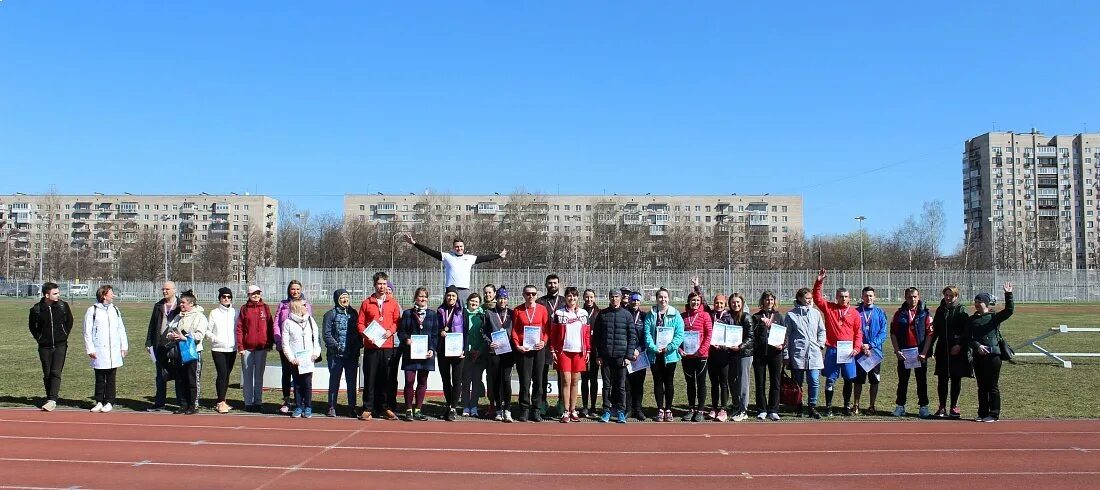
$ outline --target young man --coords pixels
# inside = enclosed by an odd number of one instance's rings
[[[517,419],[522,422],[529,420],[535,422],[543,421],[539,409],[540,404],[545,401],[545,392],[546,379],[544,371],[550,314],[544,306],[536,302],[538,292],[536,286],[528,285],[523,288],[524,303],[514,309],[513,316],[512,340],[516,348],[514,359],[519,372],[520,384],[519,402],[520,412]],[[539,340],[532,347],[524,346],[524,329],[529,326],[540,328]]]
[[[465,253],[464,241],[456,236],[453,241],[453,251],[444,253],[432,249],[416,242],[411,234],[405,233],[405,241],[424,253],[444,263],[444,289],[451,286],[455,287],[460,298],[468,297],[468,291],[470,287],[472,267],[477,264],[491,261],[507,257],[508,251],[503,248],[499,254],[480,256]]]
[[[549,316],[546,327],[549,332],[550,320],[558,309],[565,305],[565,297],[559,294],[560,288],[560,278],[555,274],[547,275],[544,283],[547,293],[537,300],[538,304],[542,305],[547,311]],[[549,370],[553,362],[553,358],[548,353],[543,355],[545,356],[545,363],[542,367],[542,377],[544,384],[542,402],[546,403],[549,391]],[[562,381],[559,377],[556,382],[559,395],[562,393]],[[545,415],[549,407],[539,406],[540,412]],[[562,406],[559,396],[559,409]]]
[[[46,401],[40,408],[45,411],[52,411],[56,408],[67,351],[67,340],[73,326],[73,316],[67,303],[61,300],[59,286],[51,281],[42,286],[42,299],[30,308],[28,325],[30,333],[37,342],[43,377],[43,381],[46,392]]]
[[[146,341],[145,345],[155,360],[155,391],[154,404],[150,411],[160,411],[165,408],[167,384],[166,374],[169,368],[167,364],[167,348],[170,342],[167,336],[168,325],[180,312],[178,299],[174,282],[166,281],[162,287],[163,298],[156,303],[153,307],[148,325]]]
[[[861,318],[861,327],[863,342],[861,349],[861,356],[869,355],[873,352],[881,358],[883,354],[883,345],[887,337],[889,328],[888,321],[885,312],[874,304],[876,297],[875,289],[869,286],[862,289],[862,302],[857,308]],[[869,372],[857,363],[857,376],[855,380],[853,414],[859,414],[863,384],[870,382],[869,394],[870,402],[867,408],[869,415],[876,415],[876,402],[880,380],[881,364],[877,365]]]
[[[608,384],[610,409],[605,409],[600,418],[600,422],[608,423],[614,411],[617,423],[626,423],[625,401],[626,393],[625,379],[627,356],[632,355],[638,344],[634,325],[634,316],[621,306],[621,293],[612,288],[609,292],[609,308],[600,311],[596,318],[593,333],[593,342],[602,369],[606,374],[605,380]]]
[[[931,353],[932,341],[932,322],[933,318],[924,302],[920,298],[920,294],[918,288],[910,287],[905,290],[905,301],[892,318],[890,338],[898,360],[897,370],[898,379],[896,407],[893,413],[895,417],[904,417],[908,385],[911,370],[904,366],[903,349],[918,348],[919,367],[912,369],[916,375],[919,410],[919,416],[924,419],[931,415],[928,405],[929,401],[927,386],[927,359]]]
[[[823,282],[826,276],[826,269],[820,269],[813,288],[813,297],[814,303],[824,316],[826,327],[826,349],[824,363],[825,368],[823,373],[826,378],[826,401],[825,416],[832,416],[832,402],[836,380],[842,375],[845,381],[844,388],[844,399],[845,415],[851,415],[850,401],[854,380],[856,376],[855,359],[862,347],[862,336],[861,321],[858,311],[850,305],[850,294],[846,288],[837,288],[835,298],[837,302],[827,302],[822,292]],[[837,344],[842,341],[851,342],[852,349],[848,363],[837,363]]]
[[[257,285],[251,285],[247,288],[248,300],[241,308],[235,325],[236,347],[239,354],[242,367],[242,389],[246,412],[262,412],[262,390],[267,354],[274,345],[274,319],[268,306],[262,299],[262,291]]]
[[[383,417],[389,420],[399,420],[394,410],[396,406],[396,385],[393,373],[397,370],[400,357],[394,345],[394,339],[402,311],[400,306],[389,290],[388,276],[383,272],[376,272],[373,277],[375,292],[362,301],[359,312],[357,328],[363,339],[364,349],[362,369],[364,382],[363,408],[359,418],[363,420],[370,420],[375,417]],[[374,320],[378,322],[385,331],[381,345],[377,345],[364,333]]]

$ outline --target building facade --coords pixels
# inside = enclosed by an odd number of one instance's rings
[[[1100,161],[1100,133],[1048,136],[1032,129],[1029,133],[991,132],[966,140],[962,159],[965,238],[972,266],[988,266],[993,260],[998,268],[1019,269],[1094,269],[1098,267],[1097,232],[1100,227],[1099,184],[1096,164]]]

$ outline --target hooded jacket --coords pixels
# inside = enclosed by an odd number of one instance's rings
[[[811,306],[807,305],[797,305],[784,316],[782,324],[787,328],[784,355],[789,361],[790,368],[802,370],[824,369],[823,351],[826,339],[826,333],[824,321],[820,312]]]
[[[289,359],[297,359],[297,353],[304,352],[309,353],[310,363],[321,354],[321,339],[314,319],[309,315],[302,317],[292,313],[283,324],[283,334],[280,345],[282,353]]]
[[[211,310],[208,316],[208,323],[207,327],[206,338],[209,342],[211,351],[216,352],[236,352],[236,336],[235,329],[238,313],[237,309],[231,305],[225,306],[220,304]]]
[[[634,326],[634,317],[629,311],[617,305],[615,307],[607,308],[599,311],[595,319],[593,333],[594,348],[601,359],[614,361],[620,360],[632,354],[638,345],[638,340]]]
[[[44,297],[29,309],[28,327],[31,334],[35,339],[40,347],[52,348],[58,345],[67,343],[67,339],[73,327],[73,318],[71,310],[67,303],[60,300],[48,305]]]
[[[329,358],[333,358],[333,354],[342,357],[353,357],[357,359],[363,347],[363,341],[358,329],[358,313],[352,306],[345,307],[339,306],[339,297],[348,292],[344,289],[337,289],[333,294],[334,307],[324,314],[322,322],[322,328],[325,345],[330,352]]]
[[[398,330],[398,322],[402,314],[400,306],[393,295],[386,295],[380,306],[378,299],[373,294],[364,299],[359,309],[357,329],[361,336],[366,350],[376,350],[380,348],[394,348],[394,337]],[[363,334],[368,326],[375,320],[391,335],[385,339],[382,346],[376,346]]]
[[[248,301],[241,307],[235,327],[236,347],[238,352],[259,350],[270,350],[274,345],[274,320],[271,315],[269,307],[261,300],[257,302]]]
[[[969,317],[968,329],[969,333],[969,344],[973,351],[975,358],[980,355],[979,348],[984,345],[989,351],[989,355],[997,355],[1001,353],[998,344],[1002,337],[1000,331],[1000,325],[1010,317],[1014,311],[1013,294],[1006,292],[1004,296],[1005,300],[1005,308],[995,313],[989,312],[982,314],[975,313]]]
[[[684,323],[678,310],[669,304],[664,314],[659,313],[658,309],[655,305],[645,317],[645,342],[651,365],[656,362],[659,348],[665,348],[665,364],[672,364],[678,362],[681,357],[679,351],[683,341]],[[657,346],[657,331],[659,323],[662,327],[673,328],[673,336],[671,342],[664,346]]]
[[[84,317],[83,330],[83,336],[86,354],[95,354],[96,358],[91,360],[91,368],[96,369],[111,369],[121,367],[123,363],[123,352],[129,350],[126,330],[119,309],[113,304],[98,303],[88,308]]]
[[[287,294],[287,298],[281,301],[276,311],[274,325],[274,341],[277,345],[281,343],[281,327],[290,314],[290,306],[289,306],[291,299],[289,296],[290,287],[288,284]],[[313,312],[311,303],[306,299],[304,293],[300,296],[305,302],[305,307],[308,315],[312,316]]]
[[[197,351],[202,351],[203,347],[202,342],[205,337],[208,327],[208,323],[207,319],[203,314],[205,309],[195,304],[190,312],[185,312],[181,311],[169,324],[169,331],[174,331],[182,335],[189,336],[193,338],[195,342]]]
[[[702,305],[694,310],[687,309],[681,315],[683,320],[685,332],[694,331],[698,331],[700,337],[698,350],[694,353],[684,355],[685,358],[707,359],[709,355],[712,333],[713,335],[713,321],[710,315]]]

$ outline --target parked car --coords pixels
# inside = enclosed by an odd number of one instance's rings
[[[0,295],[6,296],[13,297],[18,295],[18,290],[17,286],[13,283],[6,281],[0,281]]]
[[[68,296],[73,298],[82,297],[88,297],[90,290],[88,284],[72,284],[69,288]]]

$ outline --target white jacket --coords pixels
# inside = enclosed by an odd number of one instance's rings
[[[292,359],[296,358],[296,353],[306,351],[311,353],[311,359],[321,355],[321,344],[320,333],[314,319],[308,315],[304,318],[292,313],[283,323],[282,330],[281,348],[286,357]]]
[[[195,305],[190,312],[181,312],[169,322],[168,327],[170,330],[174,330],[178,333],[191,336],[194,340],[196,344],[196,350],[200,352],[204,349],[202,342],[206,335],[208,327],[207,317],[203,316],[204,310],[201,306]]]
[[[86,354],[95,354],[96,358],[90,360],[92,369],[109,369],[121,367],[123,363],[123,352],[128,351],[128,342],[125,327],[120,313],[117,307],[112,304],[97,303],[87,309],[84,319],[83,328],[83,335]]]
[[[212,352],[236,352],[236,338],[235,327],[238,315],[238,310],[231,306],[227,307],[219,305],[210,312],[208,319],[208,325],[206,336],[210,343]]]

